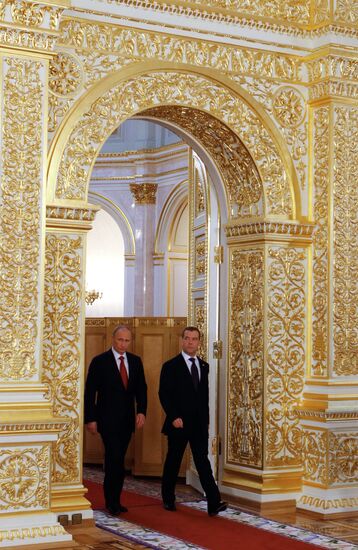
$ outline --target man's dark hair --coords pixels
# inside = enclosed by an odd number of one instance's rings
[[[115,327],[112,333],[112,337],[114,337],[117,332],[121,330],[126,330],[130,332],[130,334],[132,334],[131,329],[128,327],[124,325],[119,325]]]
[[[201,333],[199,329],[197,327],[193,326],[188,326],[184,328],[182,332],[182,337],[183,339],[186,331],[192,332],[194,331],[198,333],[199,337],[200,340],[201,338]]]

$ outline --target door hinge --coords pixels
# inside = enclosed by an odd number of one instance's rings
[[[218,264],[222,264],[224,260],[224,248],[222,245],[218,245],[214,247],[214,263]]]
[[[223,342],[220,340],[218,340],[213,342],[213,358],[216,359],[220,359],[222,358]]]

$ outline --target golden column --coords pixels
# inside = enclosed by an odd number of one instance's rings
[[[229,250],[229,315],[227,389],[227,434],[222,483],[226,491],[262,510],[274,508],[295,509],[297,495],[301,488],[302,468],[300,426],[296,409],[303,393],[308,332],[306,317],[309,262],[309,246],[311,242],[312,225],[292,222],[263,221],[243,224],[232,222],[226,228]]]
[[[358,510],[358,353],[358,318],[357,247],[358,199],[357,182],[358,148],[357,53],[348,48],[331,48],[317,52],[308,62],[310,82],[310,175],[312,214],[316,227],[313,243],[312,310],[312,356],[300,412],[303,435],[304,486],[298,506],[322,517],[357,514]]]
[[[1,103],[1,189],[0,193],[1,223],[0,269],[2,286],[0,308],[1,325],[0,344],[0,546],[43,543],[63,542],[72,539],[58,522],[55,514],[51,512],[51,468],[52,446],[68,420],[55,417],[47,386],[41,380],[42,352],[44,249],[45,162],[47,151],[47,92],[48,62],[52,58],[57,37],[59,17],[67,2],[36,3],[21,1],[3,3],[0,12],[0,64],[2,88]]]
[[[83,459],[82,444],[83,420],[84,364],[85,296],[85,264],[86,234],[91,228],[98,206],[70,206],[48,205],[46,211],[47,216],[45,284],[44,293],[44,321],[42,381],[46,383],[55,415],[67,421],[53,447],[52,468],[51,509],[59,515],[64,522],[79,523],[83,520],[93,518],[89,503],[83,496],[87,492],[82,483],[82,463]]]

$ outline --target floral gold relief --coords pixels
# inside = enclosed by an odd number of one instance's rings
[[[28,509],[32,510],[41,509],[45,509],[49,507],[49,479],[50,457],[50,446],[27,448],[21,447],[8,449],[3,447],[1,448],[0,469],[0,511],[5,511],[11,509]]]
[[[2,273],[0,310],[2,322],[2,328],[0,338],[0,381],[16,381],[32,379],[36,373],[35,350],[38,333],[38,288],[40,241],[40,211],[42,167],[41,155],[42,141],[42,107],[44,91],[40,78],[40,73],[43,67],[42,63],[24,59],[4,58],[3,65],[4,74],[3,85],[4,103],[2,137],[1,226],[0,264]]]
[[[249,152],[237,136],[227,127],[215,118],[204,112],[183,107],[157,107],[144,112],[152,117],[156,117],[173,122],[191,133],[209,152],[221,170],[229,196],[231,211],[235,217],[244,217],[263,214],[263,188],[259,172]],[[200,201],[200,187],[198,188],[198,196]]]
[[[358,108],[336,107],[334,111],[334,142],[335,152],[333,180],[334,184],[334,245],[335,249],[334,262],[334,327],[333,331],[334,345],[334,375],[358,375],[358,312],[357,308],[358,292],[358,284],[357,280],[358,262],[357,252],[358,244],[357,232],[358,224],[358,193],[357,189],[358,163]]]
[[[328,172],[329,160],[329,107],[323,107],[316,110],[313,117],[314,125],[313,133],[314,139],[313,199],[313,209],[316,228],[313,237],[313,315],[312,332],[312,374],[320,376],[327,374],[328,364],[327,332],[328,328],[328,296],[327,292],[328,284],[328,206],[329,176]]]
[[[299,421],[295,408],[298,404],[302,394],[304,385],[306,336],[305,332],[306,280],[306,251],[301,249],[270,247],[268,251],[269,256],[268,273],[268,319],[267,377],[266,418],[266,463],[270,466],[285,465],[300,466],[302,445]]]
[[[79,481],[80,455],[80,438],[81,430],[80,421],[81,383],[80,360],[80,331],[82,288],[81,280],[83,265],[82,253],[83,245],[83,238],[49,232],[46,238],[45,302],[44,336],[43,349],[43,370],[42,381],[48,384],[50,396],[54,409],[54,414],[58,417],[65,417],[69,421],[54,445],[53,452],[52,482],[70,482]]]
[[[251,108],[228,90],[201,76],[171,72],[154,72],[147,75],[139,76],[111,89],[92,104],[84,119],[77,123],[69,138],[60,164],[56,186],[56,198],[82,199],[86,196],[90,169],[99,148],[107,136],[122,120],[146,108],[169,102],[174,105],[189,106],[193,108],[206,111],[226,124],[239,136],[252,157],[256,159],[257,170],[252,164],[248,172],[254,178],[259,170],[263,188],[266,195],[267,214],[280,214],[290,217],[292,213],[293,201],[290,185],[283,163],[276,146],[267,130]],[[249,196],[252,192],[248,186],[243,196]],[[229,164],[239,163],[234,155]],[[253,189],[258,190],[257,199],[260,192],[260,185],[256,185]]]
[[[230,463],[243,464],[262,467],[263,459],[262,437],[263,433],[263,367],[264,361],[263,338],[263,301],[264,253],[263,250],[232,250],[231,259],[230,310],[229,359],[228,414],[227,458]]]

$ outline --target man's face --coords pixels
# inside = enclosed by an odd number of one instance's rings
[[[112,345],[113,347],[118,353],[123,354],[126,352],[131,342],[131,334],[129,330],[125,329],[120,329],[119,331],[118,329],[112,339]]]
[[[182,350],[186,353],[191,356],[195,356],[200,344],[200,337],[198,332],[196,331],[190,331],[186,330],[182,338]]]

